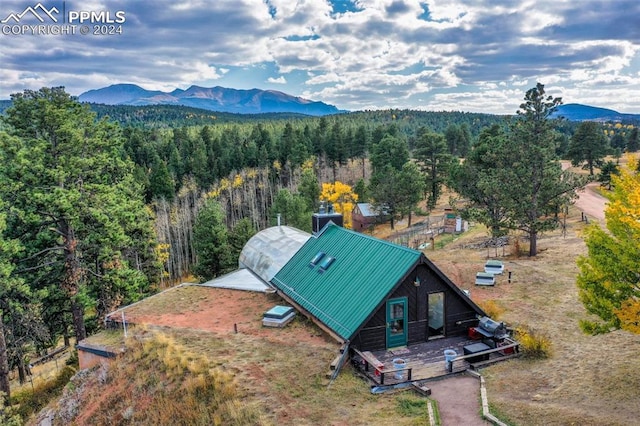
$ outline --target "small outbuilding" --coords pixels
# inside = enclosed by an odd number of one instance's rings
[[[363,232],[370,228],[374,225],[383,221],[385,217],[385,215],[374,209],[370,203],[357,203],[354,207],[351,214],[352,220],[352,229],[359,232]]]

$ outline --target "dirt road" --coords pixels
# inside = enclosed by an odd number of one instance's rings
[[[579,197],[574,204],[591,219],[595,219],[601,221],[605,220],[604,211],[608,200],[594,190],[599,185],[596,181],[592,183],[588,184],[584,191],[579,192]]]

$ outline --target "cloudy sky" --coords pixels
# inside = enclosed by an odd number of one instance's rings
[[[65,86],[72,95],[118,83],[132,83],[151,90],[186,89],[190,86],[273,89],[334,105],[347,110],[402,108],[429,110],[450,110],[512,114],[517,110],[527,89],[541,81],[549,94],[562,97],[565,103],[580,103],[640,114],[640,0],[528,0],[253,0],[51,1],[1,0],[0,11],[0,69],[0,99],[8,99],[11,93],[48,86]],[[82,23],[79,12],[87,12]],[[93,32],[115,32],[99,36]]]

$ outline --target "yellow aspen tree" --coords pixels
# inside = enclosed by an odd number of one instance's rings
[[[335,183],[323,183],[320,198],[323,201],[332,202],[335,212],[343,214],[344,228],[352,229],[352,221],[351,214],[354,207],[357,202],[358,196],[353,190],[352,187],[337,180]]]
[[[640,257],[640,175],[636,172],[638,160],[629,157],[628,167],[621,170],[618,176],[612,176],[613,190],[605,214],[607,231],[594,224],[586,230],[586,240],[588,254],[577,259],[580,272],[577,278],[577,284],[580,290],[580,297],[588,312],[597,315],[602,321],[585,320],[580,323],[584,330],[591,333],[598,333],[620,328],[640,334]]]

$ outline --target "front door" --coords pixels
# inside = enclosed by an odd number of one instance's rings
[[[387,300],[387,317],[386,330],[387,348],[392,348],[406,345],[407,341],[407,300],[406,296],[401,298]]]

